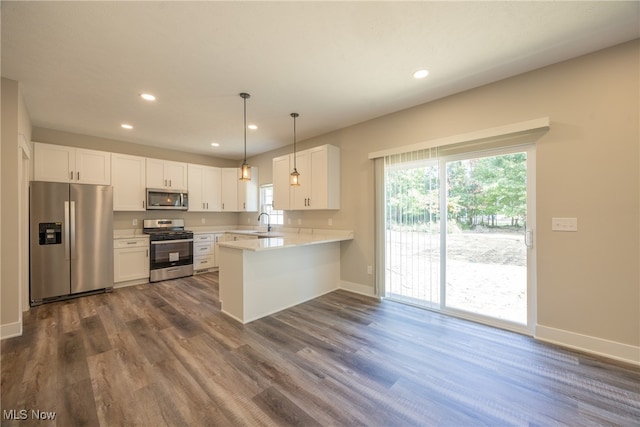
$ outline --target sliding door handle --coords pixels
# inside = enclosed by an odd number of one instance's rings
[[[527,229],[529,230],[525,230],[525,238],[524,240],[526,247],[530,249],[533,248],[533,230]]]

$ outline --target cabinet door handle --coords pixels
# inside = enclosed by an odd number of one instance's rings
[[[147,248],[146,252],[146,256],[148,259],[149,255],[149,251]]]
[[[167,185],[167,181],[165,178],[164,183],[165,188]]]
[[[77,180],[79,181],[80,180],[79,175],[79,170],[77,173]]]
[[[202,206],[203,210],[205,208],[205,204],[203,201]]]
[[[208,202],[206,204],[206,209],[208,210],[209,209]]]
[[[169,187],[172,187],[172,182],[170,178],[169,183]]]
[[[145,207],[145,202],[143,199],[142,204],[143,210]]]
[[[130,245],[135,245],[138,243],[134,241],[130,241],[132,242],[128,242],[125,244]]]
[[[73,180],[73,171],[70,171],[70,178],[68,179]]]

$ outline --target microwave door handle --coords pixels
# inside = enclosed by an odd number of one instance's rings
[[[65,200],[64,205],[64,244],[65,260],[70,260],[70,229],[69,206],[69,202]]]

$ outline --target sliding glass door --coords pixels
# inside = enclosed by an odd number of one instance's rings
[[[533,160],[533,148],[520,147],[481,152],[436,156],[433,151],[385,159],[385,193],[385,270],[384,297],[518,330],[526,330],[534,308],[530,297],[532,282],[528,267],[533,260],[532,240],[527,234],[532,226],[529,205],[533,199],[530,171]]]

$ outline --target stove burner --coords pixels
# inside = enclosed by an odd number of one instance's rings
[[[184,220],[180,219],[161,219],[159,220],[144,220],[144,224],[143,233],[150,235],[150,240],[155,241],[178,240],[193,239],[193,232],[184,229]]]

